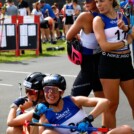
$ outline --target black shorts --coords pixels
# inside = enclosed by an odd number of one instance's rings
[[[66,16],[65,19],[65,25],[70,25],[74,23],[74,21],[73,16]]]
[[[73,96],[77,96],[81,95],[84,96],[88,96],[93,89],[94,92],[98,91],[102,91],[102,86],[99,79],[98,72],[98,65],[100,57],[101,54],[96,54],[94,55],[83,55],[83,60],[81,65],[81,69],[73,85],[73,87],[71,93]]]
[[[134,78],[134,69],[132,63],[131,55],[130,53],[126,54],[118,54],[108,53],[102,52],[101,59],[100,57],[99,72],[99,77],[105,79],[105,78],[108,79],[121,79],[119,80],[124,81],[129,80]]]
[[[58,22],[55,22],[55,29],[59,28],[59,26]]]
[[[48,20],[43,20],[40,24],[40,28],[44,28],[45,29],[49,28],[49,25]]]

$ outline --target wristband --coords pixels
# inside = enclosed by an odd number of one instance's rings
[[[124,43],[124,46],[127,46],[128,44],[127,40],[126,39],[122,39],[124,40],[120,41]]]
[[[34,111],[33,115],[33,119],[34,118],[37,120],[41,119],[40,118],[40,116],[36,113]]]
[[[131,27],[129,25],[127,31],[124,32],[128,33],[131,29]]]
[[[94,121],[94,119],[93,115],[89,115],[88,117],[85,117],[83,121],[88,121],[90,123]]]

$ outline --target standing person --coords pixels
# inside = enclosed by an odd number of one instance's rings
[[[18,9],[16,5],[15,7],[13,0],[7,0],[6,13],[6,15],[10,16],[17,15],[18,15]]]
[[[55,21],[57,21],[56,17],[50,5],[48,3],[47,4],[45,0],[39,0],[39,1],[41,5],[41,10],[44,17],[44,18],[49,17],[51,17],[54,21],[53,20],[53,25],[51,29],[51,42],[52,44],[56,44],[55,30]]]
[[[56,20],[55,25],[56,38],[59,39],[61,38],[59,26],[60,24],[59,11],[57,3],[54,3],[56,4],[51,6],[54,13],[56,17],[57,22]],[[56,7],[56,5],[57,5],[57,6]]]
[[[97,15],[98,9],[96,8],[95,1],[93,0],[86,0],[85,5],[85,6],[88,11],[80,14],[72,26],[69,30],[66,36],[67,41],[71,41],[74,37],[76,37],[79,32],[80,32],[80,38],[82,46],[82,64],[80,65],[81,69],[74,82],[73,87],[71,91],[71,94],[74,96],[82,95],[84,96],[88,96],[92,90],[92,88],[96,97],[104,97],[102,90],[102,87],[99,79],[98,72],[98,65],[101,53],[101,51],[97,41],[93,32],[92,25],[93,18]]]
[[[103,51],[100,59],[99,70],[99,74],[100,80],[102,84],[105,96],[110,102],[110,106],[105,115],[105,126],[109,128],[113,128],[116,127],[116,111],[118,107],[119,101],[119,85],[127,98],[132,110],[133,117],[134,119],[134,69],[132,65],[132,61],[130,51],[129,43],[131,43],[132,38],[129,38],[128,33],[128,27],[129,25],[126,17],[121,14],[122,13],[118,14],[115,9],[118,4],[116,0],[102,0],[104,1],[99,0],[95,0],[97,8],[99,9],[100,15],[94,18],[93,23],[93,27],[95,34],[97,40],[102,50]],[[126,37],[128,37],[127,41]]]
[[[18,2],[19,15],[26,16],[26,15],[30,15],[30,8],[28,2],[24,0],[17,0]]]
[[[73,97],[71,96],[62,97],[66,88],[66,81],[64,77],[58,74],[53,74],[47,76],[43,79],[42,84],[44,92],[44,96],[46,101],[48,104],[49,108],[53,109],[52,110],[44,113],[40,120],[41,120],[42,123],[61,124],[67,125],[72,124],[76,125],[78,122],[78,127],[80,132],[85,131],[85,126],[92,126],[91,123],[94,119],[107,109],[108,107],[109,101],[108,103],[107,99],[99,98],[90,98],[82,96]],[[40,129],[40,133],[46,134],[48,132],[54,134],[55,130],[59,133],[66,134],[74,134],[78,133],[78,132],[65,129],[59,129],[57,128],[53,130],[51,129],[44,129],[44,127],[41,127]],[[94,109],[89,113],[91,114],[87,116],[87,115],[82,108],[83,107],[94,107]],[[83,128],[82,126],[83,123]]]
[[[40,16],[40,29],[41,33],[40,37],[40,41],[39,50],[41,54],[42,52],[42,43],[44,43],[48,40],[50,40],[50,31],[47,23],[44,19],[44,17],[41,11],[40,3],[38,2],[37,2],[33,5],[35,6],[32,11],[31,13],[32,15],[36,15]]]
[[[24,0],[16,0],[18,1],[18,5],[19,15],[24,16],[30,15],[31,11],[30,13],[30,8],[28,2]],[[23,54],[25,54],[25,51],[23,50],[20,52]]]
[[[76,19],[81,12],[81,6],[79,5],[77,0],[72,0],[74,10],[74,14],[73,17],[74,15],[74,20],[76,20]]]
[[[65,28],[65,37],[69,29],[74,22],[73,13],[74,15],[74,10],[73,5],[71,0],[66,0],[66,4],[63,6],[63,10],[65,15],[65,21],[64,19],[65,26],[64,24]]]
[[[27,120],[31,121],[33,114],[33,112],[23,113],[22,115],[22,111],[26,110],[33,107],[38,103],[41,102],[45,102],[42,88],[42,80],[46,75],[43,74],[39,72],[33,72],[25,78],[23,85],[25,86],[26,97],[19,98],[14,101],[11,106],[10,109],[7,120],[7,124],[9,127],[7,129],[6,133],[9,134],[13,134],[17,133],[18,134],[22,134],[23,130],[23,126],[25,122],[25,120]],[[18,115],[16,114],[19,113]]]

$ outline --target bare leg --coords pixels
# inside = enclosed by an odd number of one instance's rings
[[[23,130],[22,127],[8,127],[6,131],[6,134],[22,134]]]
[[[113,129],[106,134],[133,134],[132,128],[131,127],[127,125],[123,125],[123,126],[115,128],[116,129]]]
[[[96,91],[98,92],[94,92],[94,96],[97,97],[104,98],[104,94],[103,91]],[[104,113],[102,113],[102,126],[106,126],[104,124]]]
[[[134,79],[126,81],[124,81],[120,82],[122,83],[120,84],[123,91],[127,98],[132,110],[132,115],[134,120]]]
[[[60,134],[54,130],[51,129],[48,129],[44,130],[45,131],[41,134]]]
[[[109,128],[115,128],[116,126],[116,111],[118,106],[119,100],[119,86],[120,80],[116,79],[101,79],[101,81],[103,88],[105,97],[110,101],[110,105],[108,110],[105,111],[104,116],[104,126],[108,127]]]
[[[43,28],[39,29],[41,30],[41,33],[42,41],[45,41],[45,29]]]

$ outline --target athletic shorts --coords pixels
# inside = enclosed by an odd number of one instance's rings
[[[65,19],[65,25],[70,25],[74,23],[74,21],[73,16],[66,16]]]
[[[98,72],[98,66],[101,53],[93,55],[81,55],[83,56],[83,60],[81,65],[81,69],[79,73],[74,82],[73,87],[71,91],[71,95],[76,96],[82,95],[83,96],[88,96],[93,89],[94,92],[101,91],[102,91],[102,86],[99,79]]]
[[[110,53],[102,52],[101,59],[100,57],[99,72],[99,77],[105,79],[105,78],[108,79],[120,79],[122,81],[126,81],[134,78],[134,69],[132,63],[131,55],[130,53],[126,54],[118,54]]]
[[[55,29],[59,28],[59,26],[58,22],[55,22]]]
[[[48,20],[43,20],[40,24],[40,28],[44,28],[45,29],[49,28]]]

